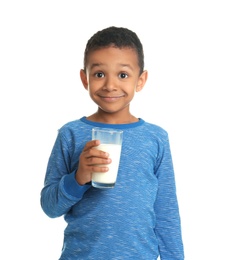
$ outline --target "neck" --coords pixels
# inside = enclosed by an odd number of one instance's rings
[[[88,120],[95,122],[110,124],[126,124],[136,122],[138,121],[138,118],[137,118],[129,113],[130,114],[122,116],[118,116],[113,114],[102,114],[98,112],[95,113],[87,117]]]

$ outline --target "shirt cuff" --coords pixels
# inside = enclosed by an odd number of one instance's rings
[[[82,198],[83,194],[91,187],[91,183],[88,183],[84,185],[79,185],[75,178],[75,171],[71,173],[66,175],[64,178],[64,190],[70,195],[78,198]]]

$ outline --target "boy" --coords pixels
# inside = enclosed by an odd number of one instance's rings
[[[65,124],[59,131],[48,163],[44,186],[41,192],[41,205],[45,213],[52,218],[64,215],[67,225],[64,234],[64,242],[60,260],[75,260],[79,259],[112,260],[122,259],[153,260],[160,256],[161,260],[184,260],[179,211],[176,193],[174,173],[167,132],[160,127],[136,117],[130,113],[130,103],[135,93],[142,90],[147,80],[147,73],[144,69],[144,57],[142,44],[135,33],[125,28],[110,27],[98,32],[91,37],[87,43],[84,55],[84,67],[80,72],[81,81],[91,98],[97,105],[97,112],[89,116]],[[100,144],[98,140],[91,140],[91,129],[96,126],[107,128],[123,129],[123,142],[120,165],[116,185],[111,189],[99,189],[91,186],[91,176],[93,171],[108,172],[108,166],[111,162],[111,155],[97,150],[95,146]]]

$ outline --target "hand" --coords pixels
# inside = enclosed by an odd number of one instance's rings
[[[101,141],[97,140],[93,140],[88,142],[87,142],[79,158],[79,165],[76,174],[76,179],[79,184],[82,185],[91,181],[92,176],[92,172],[107,172],[108,170],[107,164],[112,163],[110,158],[108,158],[109,154],[105,152],[95,149],[95,147],[99,145]],[[106,164],[106,166],[103,166],[103,164]]]

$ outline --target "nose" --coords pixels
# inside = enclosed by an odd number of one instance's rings
[[[114,77],[108,77],[110,76],[106,77],[105,83],[104,84],[103,89],[108,91],[112,91],[116,90],[117,86],[116,88],[116,83],[114,79],[112,78]]]

